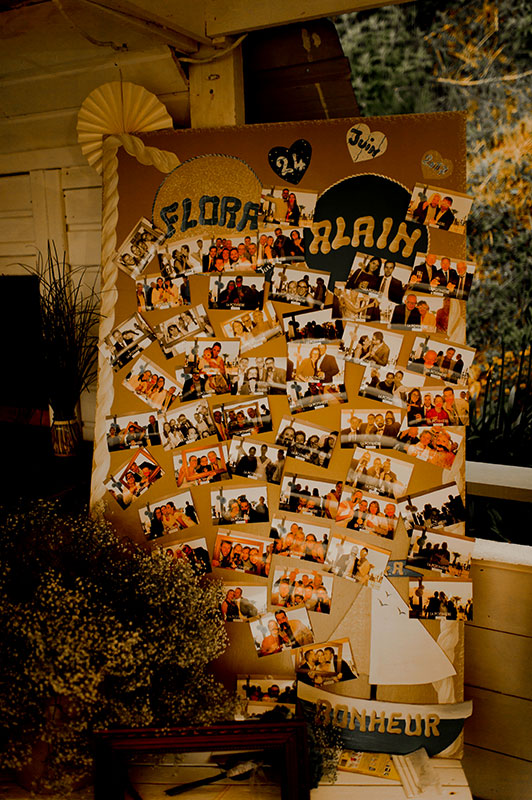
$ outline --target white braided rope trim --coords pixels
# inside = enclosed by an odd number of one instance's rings
[[[178,157],[173,153],[146,146],[139,138],[130,134],[120,134],[107,137],[104,141],[102,179],[103,185],[102,236],[101,315],[99,335],[100,345],[115,326],[115,308],[118,296],[116,286],[118,267],[114,261],[117,241],[116,232],[119,196],[118,187],[118,147],[123,146],[127,153],[135,157],[141,164],[154,167],[164,173],[170,172],[180,164]],[[110,363],[100,350],[99,357],[93,464],[90,505],[93,513],[101,513],[105,492],[104,483],[107,478],[110,466],[110,458],[106,436],[106,417],[110,412],[114,397],[114,374]]]

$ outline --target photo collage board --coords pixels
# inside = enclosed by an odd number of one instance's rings
[[[222,614],[231,641],[218,666],[227,684],[242,675],[277,676],[277,685],[295,689],[296,681],[353,697],[370,698],[371,648],[366,624],[346,625],[351,615],[377,626],[372,600],[391,584],[408,607],[410,625],[425,626],[436,640],[441,620],[471,620],[473,604],[469,571],[473,543],[465,533],[465,427],[468,422],[468,377],[475,351],[466,344],[466,305],[476,266],[465,259],[465,225],[473,198],[465,196],[465,120],[460,113],[365,119],[363,128],[378,129],[388,142],[384,150],[368,146],[361,156],[356,120],[295,123],[143,135],[144,145],[176,154],[181,164],[166,175],[120,151],[114,287],[117,297],[112,328],[102,338],[92,496],[123,535],[170,558],[188,558],[196,571],[224,581]],[[437,688],[394,687],[390,699],[437,703]],[[446,157],[447,174],[427,166],[426,151]],[[454,696],[461,701],[463,677],[458,671]],[[429,657],[425,684],[431,685]]]

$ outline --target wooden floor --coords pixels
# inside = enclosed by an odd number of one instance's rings
[[[312,791],[311,800],[405,800],[406,796],[400,782],[344,772],[339,772],[337,781],[334,785],[324,784]],[[216,768],[189,763],[183,765],[135,766],[130,769],[130,776],[134,786],[144,800],[165,800],[164,790],[180,783],[184,783],[216,773]],[[280,800],[280,786],[258,782],[238,782],[225,779],[207,786],[195,789],[182,795],[193,800]],[[436,768],[442,787],[440,793],[429,792],[416,796],[420,800],[473,800],[460,761],[445,759],[435,759],[431,762]],[[12,783],[0,784],[0,799],[5,800],[26,800],[35,796]],[[71,800],[90,800],[93,795],[91,786],[84,790],[71,794]],[[47,794],[48,800],[65,800],[64,796],[60,798]]]

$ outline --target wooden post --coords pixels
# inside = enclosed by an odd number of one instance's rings
[[[241,125],[245,123],[244,106],[243,73],[241,45],[221,58],[204,64],[191,64],[189,73],[190,85],[190,107],[191,127],[218,127],[230,125]]]

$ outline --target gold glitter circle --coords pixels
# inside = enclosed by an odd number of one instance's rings
[[[242,204],[236,218],[237,225],[241,218],[244,206],[249,201],[260,204],[262,185],[252,168],[242,160],[231,156],[215,154],[196,157],[180,165],[167,176],[157,191],[153,206],[153,220],[156,227],[166,232],[166,225],[160,215],[161,210],[175,202],[179,204],[176,212],[178,219],[174,224],[176,230],[166,241],[171,242],[186,238],[197,237],[214,238],[236,232],[236,228],[229,228],[225,225],[196,225],[181,232],[181,224],[183,217],[183,199],[190,198],[192,205],[190,217],[197,221],[199,217],[199,200],[204,195],[220,197],[220,201],[225,196],[238,198]],[[242,234],[250,229],[248,224]]]

